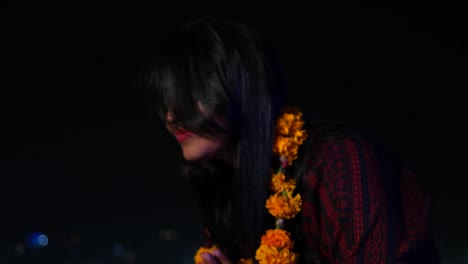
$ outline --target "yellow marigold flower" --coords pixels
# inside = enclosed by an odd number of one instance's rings
[[[279,155],[280,156],[284,156],[284,155],[290,147],[293,142],[294,141],[289,138],[284,136],[277,136],[275,139],[275,141],[273,147],[273,151],[274,153]]]
[[[285,124],[290,128],[293,126],[295,119],[296,121],[296,116],[292,113],[284,113],[281,119],[284,120]]]
[[[292,136],[295,132],[295,131],[299,130],[303,127],[304,123],[304,121],[302,121],[302,115],[301,111],[296,113],[283,113],[278,120],[276,126],[276,131],[279,135],[288,136]]]
[[[276,218],[280,218],[289,219],[295,216],[301,209],[302,204],[302,200],[300,194],[296,194],[293,198],[292,196],[292,192],[288,191],[280,192],[273,194],[267,199],[266,203],[266,207],[271,215]]]
[[[294,131],[294,132],[302,129],[305,123],[305,122],[301,120],[302,116],[296,116],[296,120],[291,124],[291,130]]]
[[[281,118],[279,118],[277,123],[276,126],[276,132],[280,135],[286,136],[289,135],[290,126],[285,119]]]
[[[292,249],[294,245],[293,241],[291,241],[290,237],[290,233],[285,230],[281,229],[271,229],[266,231],[266,233],[262,236],[261,241],[261,245],[266,245],[272,247],[283,248]]]
[[[298,145],[296,144],[295,143],[293,138],[290,138],[281,136],[277,136],[276,139],[273,149],[274,154],[286,157],[288,161],[288,164],[291,165],[293,160],[297,159],[298,149]]]
[[[293,138],[294,143],[300,145],[301,145],[306,138],[307,138],[307,134],[305,130],[299,130],[295,131]]]
[[[302,113],[296,108],[285,108],[282,115],[278,120],[276,126],[276,135],[274,144],[273,149],[273,153],[279,156],[284,156],[288,161],[288,165],[291,165],[292,163],[297,157],[299,145],[301,145],[306,138],[307,134],[305,130],[302,130],[304,123],[302,120]]]
[[[278,172],[272,176],[270,187],[270,189],[274,192],[281,192],[286,190],[291,191],[292,191],[296,188],[295,183],[296,183],[294,179],[286,180],[286,176],[281,172]]]
[[[278,120],[276,127],[276,131],[279,135],[288,136],[293,132],[294,132],[293,128],[297,126],[297,125],[294,124],[295,118],[296,117],[292,114],[285,113],[287,114],[283,114]]]
[[[216,248],[217,247],[210,247],[212,248],[204,247],[200,247],[197,251],[194,257],[194,260],[195,264],[203,264],[203,260],[202,259],[201,254],[205,253],[209,253],[213,252]]]
[[[278,249],[275,247],[271,247],[264,245],[262,245],[257,249],[255,258],[259,263],[260,264],[294,264],[296,263],[298,259],[298,255],[288,249]]]

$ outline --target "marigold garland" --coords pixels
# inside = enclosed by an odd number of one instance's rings
[[[272,191],[276,193],[276,192],[289,191],[293,191],[295,188],[295,181],[294,179],[286,180],[286,177],[284,173],[280,171],[273,175],[270,185],[271,192]]]
[[[278,219],[289,219],[294,217],[301,209],[302,204],[302,200],[300,194],[297,194],[293,197],[292,191],[284,191],[282,192],[278,192],[272,195],[267,199],[266,203],[266,207],[271,215]]]
[[[265,235],[262,236],[261,240],[261,244],[264,245],[272,247],[292,249],[294,245],[294,243],[290,238],[290,234],[288,231],[280,229],[275,229],[271,230],[271,229],[266,231]]]
[[[284,249],[273,247],[272,247],[265,245],[261,245],[257,251],[256,253],[256,257],[255,257],[259,262],[261,264],[293,264],[297,263],[298,255],[288,249]]]
[[[218,248],[215,247],[217,246],[214,246],[209,248],[207,247],[200,247],[197,251],[195,255],[194,260],[195,264],[203,264],[203,260],[201,256],[204,253],[211,253]]]
[[[296,187],[296,183],[294,179],[287,179],[286,172],[286,167],[292,165],[292,162],[297,158],[299,147],[307,137],[307,133],[303,128],[302,112],[297,108],[293,107],[287,107],[282,110],[281,115],[276,124],[275,131],[276,133],[273,148],[273,154],[279,157],[281,165],[279,169],[273,174],[270,184],[270,188],[273,193],[266,201],[265,205],[270,214],[276,218],[276,228],[267,230],[261,238],[260,247],[257,249],[255,257],[259,264],[293,264],[297,263],[299,255],[293,251],[294,243],[291,238],[291,234],[283,229],[285,219],[290,219],[296,216],[300,212],[302,204],[302,199],[299,193],[294,195]],[[201,247],[195,255],[194,259],[196,264],[203,264],[201,254],[212,252],[216,247],[209,248]],[[239,264],[253,264],[253,259],[242,259],[237,262]]]

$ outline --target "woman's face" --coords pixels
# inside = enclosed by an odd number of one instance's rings
[[[200,136],[186,130],[178,130],[168,124],[173,120],[173,116],[171,112],[166,113],[166,126],[169,132],[174,135],[177,140],[181,146],[184,158],[189,161],[197,161],[204,160],[221,159],[232,163],[232,153],[227,149],[228,135],[226,134],[218,134],[213,136],[209,138]],[[226,125],[226,123],[221,122],[221,125]]]

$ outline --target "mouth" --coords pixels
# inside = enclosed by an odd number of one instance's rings
[[[174,132],[174,136],[175,136],[178,142],[182,142],[191,137],[194,135],[192,132],[185,130],[178,130]]]

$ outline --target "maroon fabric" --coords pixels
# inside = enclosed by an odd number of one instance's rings
[[[305,239],[305,251],[315,251],[322,263],[439,263],[432,239],[430,225],[430,205],[428,197],[409,170],[400,167],[373,144],[361,137],[353,136],[346,136],[324,143],[310,155],[307,166],[307,170],[301,183],[301,193],[304,200],[300,230]]]
[[[303,201],[303,207],[298,223],[297,236],[302,237],[301,247],[296,249],[300,255],[300,263],[336,263],[345,264],[364,263],[368,264],[389,263],[440,263],[431,233],[430,199],[416,179],[415,175],[390,156],[387,152],[365,138],[352,133],[344,133],[337,137],[330,137],[321,143],[314,143],[314,149],[309,153],[305,173],[299,185]],[[205,228],[206,246],[212,246],[209,232]],[[313,137],[313,130],[308,134]]]

